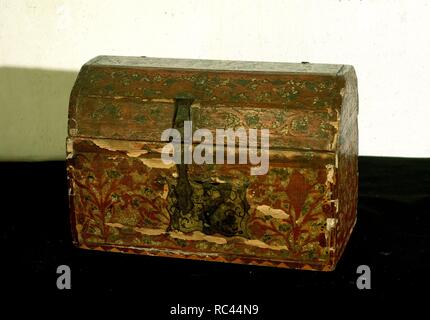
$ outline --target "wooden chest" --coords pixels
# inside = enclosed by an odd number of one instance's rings
[[[99,56],[85,64],[79,74],[70,97],[67,149],[67,160],[72,230],[75,244],[81,248],[150,255],[328,271],[334,269],[344,249],[356,221],[358,170],[357,166],[358,138],[357,120],[358,108],[357,84],[354,67],[346,65],[334,65],[169,59]]]

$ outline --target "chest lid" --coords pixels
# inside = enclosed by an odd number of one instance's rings
[[[243,128],[270,129],[270,147],[310,150],[334,151],[338,142],[339,120],[348,83],[356,81],[353,67],[344,65],[227,61],[100,56],[91,60],[82,67],[71,94],[69,109],[69,137],[80,137],[159,142],[163,131],[173,127],[177,121],[192,120],[193,130],[205,128],[210,130]]]

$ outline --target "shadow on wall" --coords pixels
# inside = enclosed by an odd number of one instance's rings
[[[31,69],[8,67],[0,67],[0,161],[26,161],[65,160],[65,141],[67,133],[67,124],[68,102],[71,90],[78,73],[76,72],[36,69]]]

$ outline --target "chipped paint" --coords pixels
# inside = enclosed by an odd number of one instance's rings
[[[326,229],[329,233],[334,227],[335,229],[335,227],[337,223],[337,219],[333,218],[327,218],[326,221]]]
[[[70,159],[73,158],[74,154],[73,144],[73,140],[70,138],[69,137],[66,141],[66,159]]]
[[[325,166],[327,170],[327,181],[328,183],[335,184],[335,170],[333,165],[331,164],[329,164]]]
[[[190,234],[186,234],[180,231],[173,231],[168,234],[173,238],[184,240],[196,241],[200,241],[204,240],[210,242],[218,244],[226,244],[227,240],[223,237],[219,237],[215,236],[207,235],[199,231],[195,231]]]
[[[166,233],[166,231],[162,229],[157,229],[145,228],[141,228],[138,227],[134,228],[135,231],[140,233],[144,235],[161,235]]]
[[[166,230],[160,229],[146,228],[136,227],[132,229],[140,234],[147,235],[154,235],[152,236],[165,234],[167,233]],[[105,225],[115,228],[118,228],[123,229],[128,227],[120,223],[105,223]]]
[[[211,180],[216,183],[222,183],[220,184],[226,183],[226,181],[221,179],[217,176],[215,177],[211,177]]]
[[[330,200],[326,202],[329,203],[333,203],[335,207],[335,212],[337,213],[339,210],[339,200],[337,199],[333,199],[335,200]]]
[[[250,240],[244,240],[245,244],[252,246],[255,246],[261,248],[275,250],[288,250],[290,249],[286,246],[281,246],[269,245],[266,243],[262,241],[254,239]]]
[[[119,228],[123,228],[126,227],[122,224],[118,223],[104,223],[107,225],[111,227]]]
[[[149,153],[147,150],[141,150],[145,143],[141,142],[135,142],[122,140],[106,139],[91,139],[92,142],[100,148],[105,149],[111,151],[127,151],[127,155],[131,157],[138,157],[142,155]]]
[[[167,103],[171,103],[171,104],[175,103],[175,100],[173,99],[164,99],[161,98],[157,99],[150,99],[151,102]]]
[[[165,169],[169,169],[175,166],[175,164],[173,160],[163,160],[160,158],[140,158],[140,159],[144,165],[145,164],[148,167],[152,168]]]
[[[277,219],[287,219],[290,217],[289,216],[284,210],[280,209],[276,209],[271,207],[267,205],[260,205],[256,208],[259,212],[259,213],[265,216],[270,216]]]

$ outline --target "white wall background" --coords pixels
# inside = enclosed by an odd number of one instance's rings
[[[361,155],[430,157],[430,86],[430,1],[409,0],[399,1],[340,1],[336,0],[292,1],[203,1],[199,0],[179,1],[135,1],[79,0],[71,1],[49,0],[0,0],[0,66],[8,66],[77,71],[88,59],[100,54],[222,59],[300,62],[342,63],[355,65],[359,81],[360,107],[359,123]],[[48,158],[64,158],[63,143],[66,133],[64,128],[64,136],[56,136],[53,143],[59,146]],[[0,117],[17,119],[4,104],[11,102],[0,101]],[[59,104],[65,127],[67,107]],[[44,158],[44,148],[37,150],[40,159]],[[28,134],[24,130],[12,133],[18,135]],[[21,141],[31,141],[23,137]]]

